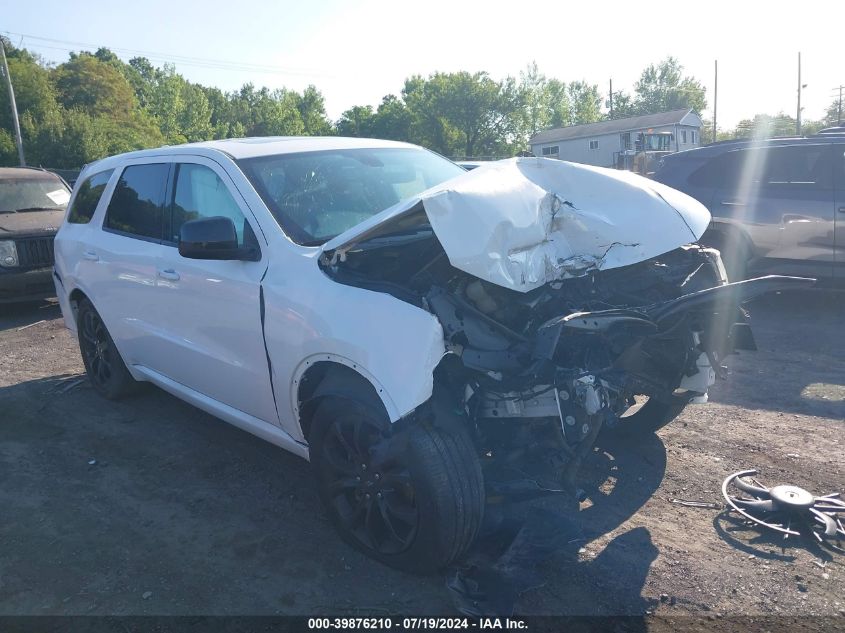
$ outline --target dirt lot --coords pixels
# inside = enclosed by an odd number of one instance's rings
[[[394,572],[350,550],[334,535],[315,498],[306,463],[154,389],[126,402],[104,402],[85,384],[76,343],[63,327],[55,304],[0,309],[0,614],[378,614],[402,613],[453,614],[454,608],[442,577],[418,578]],[[710,404],[692,406],[671,426],[635,445],[608,443],[595,453],[584,475],[592,496],[571,519],[557,550],[536,560],[515,559],[510,567],[532,568],[520,583],[516,609],[519,614],[795,614],[845,615],[845,556],[792,537],[787,541],[760,535],[717,510],[686,508],[668,503],[671,497],[718,502],[720,481],[729,473],[747,467],[758,468],[765,483],[790,482],[822,494],[845,488],[845,297],[841,294],[806,293],[769,298],[750,307],[760,352],[732,358],[730,380],[713,388]],[[554,532],[568,504],[562,498],[549,498],[511,509],[529,527]],[[581,528],[583,539],[566,538]]]

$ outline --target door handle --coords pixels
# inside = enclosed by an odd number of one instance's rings
[[[726,200],[728,201],[722,201],[720,204],[723,206],[744,207],[746,204],[742,202],[734,201]]]
[[[845,206],[841,206],[843,207],[839,207],[838,212],[841,213],[845,214]]]
[[[94,262],[99,261],[99,257],[95,252],[91,251],[84,251],[82,254],[83,258],[86,260]]]
[[[180,277],[179,273],[172,269],[165,269],[163,270],[158,270],[158,276],[163,279],[171,281],[179,281]]]

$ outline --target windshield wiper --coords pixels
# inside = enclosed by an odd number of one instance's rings
[[[49,207],[35,206],[37,207],[32,207],[20,208],[15,211],[16,212],[42,211],[51,210],[64,210],[59,207]]]
[[[10,210],[0,210],[0,214],[8,214],[17,213],[17,211],[9,209]]]

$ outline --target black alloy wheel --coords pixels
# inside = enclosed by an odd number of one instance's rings
[[[136,392],[139,386],[128,371],[112,338],[99,314],[87,299],[81,299],[78,305],[77,316],[77,325],[79,346],[86,372],[93,387],[101,395],[108,399],[118,399]]]
[[[309,436],[310,459],[316,475],[320,497],[334,526],[347,543],[371,557],[397,569],[414,573],[431,573],[452,563],[468,550],[476,536],[483,518],[485,499],[483,475],[475,446],[466,431],[460,426],[446,428],[421,419],[410,420],[402,430],[395,430],[381,402],[373,398],[362,401],[339,396],[321,398],[312,415]]]
[[[329,426],[321,446],[322,477],[334,510],[350,534],[364,547],[386,555],[395,555],[408,549],[412,544],[419,526],[419,514],[413,482],[408,468],[389,455],[386,449],[387,438],[359,413],[352,412],[348,415],[336,418]]]
[[[84,356],[86,367],[90,368],[89,378],[95,385],[103,388],[107,387],[114,374],[114,370],[112,366],[113,344],[99,315],[94,310],[84,312],[81,328],[82,352]]]

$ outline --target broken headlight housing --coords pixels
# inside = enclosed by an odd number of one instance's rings
[[[10,240],[0,240],[0,266],[7,267],[14,267],[18,266],[18,256],[15,242]]]

